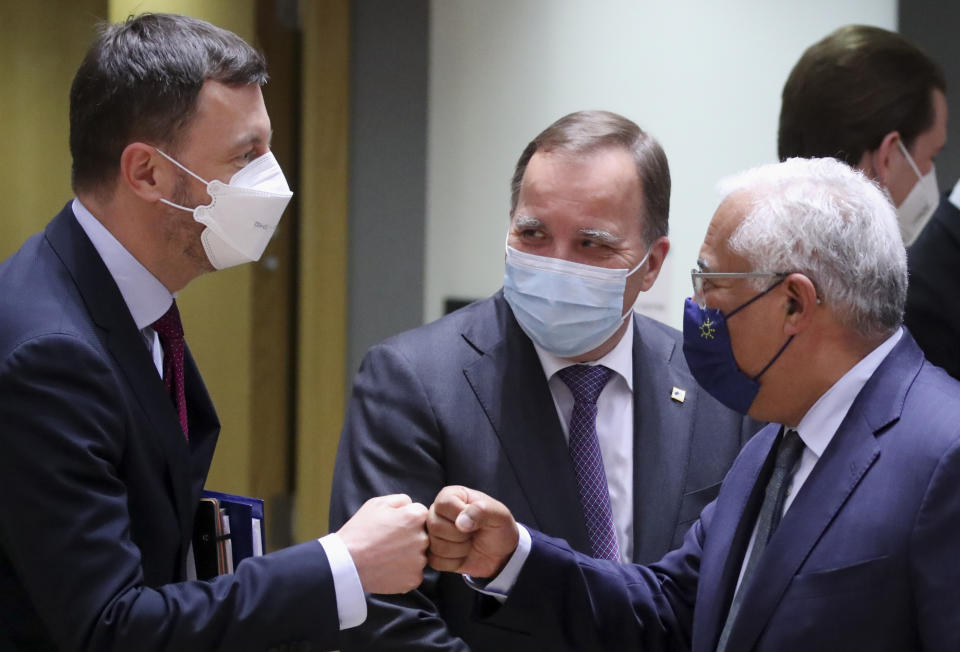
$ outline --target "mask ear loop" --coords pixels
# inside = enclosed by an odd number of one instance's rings
[[[773,364],[781,355],[787,347],[792,341],[796,335],[791,335],[785,343],[775,355],[767,364],[757,375],[752,378],[753,381],[757,381]]]
[[[209,191],[209,182],[204,179],[187,168],[170,156],[155,146],[154,148],[157,152],[185,172],[201,182],[207,187],[208,194],[212,195]],[[193,213],[195,209],[180,205],[161,197],[160,201],[168,205],[188,212]]]
[[[187,168],[170,156],[158,148],[154,147],[155,150],[160,154],[185,172],[192,176],[206,185],[210,183]]]
[[[626,277],[628,277],[632,275],[644,265],[647,260],[652,249],[652,244],[647,250],[644,256],[640,262],[633,268],[627,272]],[[632,304],[624,313],[621,317],[620,324],[624,322],[633,310]]]
[[[782,277],[762,292],[724,316],[725,320],[727,320],[731,317],[751,304],[767,294],[784,281],[786,277]]]
[[[906,159],[908,163],[917,176],[918,180],[921,181],[923,180],[923,176],[920,171],[913,158],[903,144],[902,139],[898,138],[897,142],[900,149],[902,153]]]

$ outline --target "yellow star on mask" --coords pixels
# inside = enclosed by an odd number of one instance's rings
[[[714,339],[715,330],[713,327],[713,323],[708,317],[700,327],[700,334],[703,339]]]

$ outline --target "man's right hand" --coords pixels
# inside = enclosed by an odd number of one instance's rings
[[[337,532],[350,553],[365,592],[381,594],[405,593],[419,586],[423,579],[428,538],[424,528],[427,510],[424,505],[412,502],[408,495],[396,494],[372,498],[366,501],[354,515]]]
[[[479,578],[493,577],[499,574],[517,547],[519,536],[517,524],[506,506],[481,492],[459,486],[448,486],[441,490],[430,509],[427,521],[427,529],[430,539],[429,564],[436,570],[467,574]]]

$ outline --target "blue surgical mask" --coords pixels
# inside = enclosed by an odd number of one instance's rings
[[[772,290],[782,279],[726,315],[719,310],[702,307],[690,298],[686,298],[683,327],[684,341],[683,350],[688,366],[699,385],[722,404],[739,413],[746,415],[760,389],[759,379],[781,355],[792,340],[792,335],[759,373],[751,377],[744,373],[737,364],[732,349],[727,323],[732,316]]]
[[[507,246],[504,285],[504,296],[523,331],[541,348],[563,358],[576,357],[597,348],[612,336],[631,312],[622,309],[627,278],[643,266],[649,255],[649,249],[641,262],[632,269],[610,269],[525,253]]]

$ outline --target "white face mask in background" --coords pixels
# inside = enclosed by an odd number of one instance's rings
[[[205,184],[211,199],[210,204],[192,208],[181,206],[165,199],[160,200],[171,206],[193,213],[195,220],[206,226],[200,237],[210,264],[218,270],[258,260],[261,256],[274,232],[283,212],[293,195],[273,154],[269,151],[252,161],[232,176],[228,185],[216,179],[208,182],[157,148],[159,153],[189,174]]]
[[[935,171],[935,166],[931,165],[931,170],[923,176],[915,162],[899,138],[898,146],[916,175],[918,180],[902,203],[896,209],[901,235],[905,246],[910,246],[920,233],[933,214],[939,202],[939,191]]]

